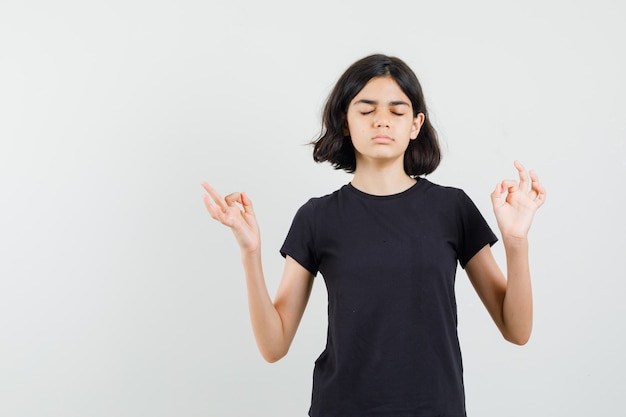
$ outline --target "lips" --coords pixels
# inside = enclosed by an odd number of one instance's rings
[[[374,137],[373,136],[372,141],[376,143],[385,144],[393,142],[393,139],[388,136],[384,135],[378,135]]]

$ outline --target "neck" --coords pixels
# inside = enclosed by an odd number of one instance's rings
[[[405,191],[416,183],[416,180],[405,173],[403,168],[399,169],[396,167],[381,167],[377,169],[369,169],[358,167],[351,182],[352,186],[365,193],[375,195],[390,195],[399,193]]]

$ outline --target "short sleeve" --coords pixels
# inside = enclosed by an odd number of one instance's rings
[[[464,268],[471,258],[487,244],[493,246],[498,240],[495,235],[478,209],[473,202],[465,192],[460,190],[458,201],[458,218],[460,222],[459,239],[459,250],[458,257],[461,267]]]
[[[287,254],[315,276],[317,274],[319,266],[315,255],[314,234],[314,200],[310,200],[300,208],[295,215],[290,228],[283,244],[280,250],[281,255],[286,258]]]

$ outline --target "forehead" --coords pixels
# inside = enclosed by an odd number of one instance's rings
[[[402,90],[397,82],[390,76],[381,76],[370,79],[351,101],[350,105],[353,104],[360,100],[374,101],[383,103],[403,101],[410,105],[410,101],[407,95]]]
[[[407,105],[412,108],[413,107],[411,101],[394,78],[388,75],[383,76],[375,77],[368,81],[365,85],[350,102],[348,107],[357,106],[361,106],[386,105],[390,106]]]

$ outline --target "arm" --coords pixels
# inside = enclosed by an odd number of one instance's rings
[[[515,166],[519,174],[519,184],[512,180],[505,180],[498,184],[491,196],[494,210],[503,241],[506,254],[507,270],[506,279],[496,263],[489,246],[484,247],[466,264],[466,271],[474,287],[497,326],[506,340],[521,345],[527,342],[531,334],[533,310],[532,305],[532,293],[528,255],[528,241],[527,237],[535,212],[545,201],[546,192],[533,171],[530,172],[530,183],[525,168],[516,160]],[[507,197],[502,201],[504,193]]]
[[[274,362],[285,356],[288,351],[302,317],[312,289],[313,279],[311,273],[291,258],[287,257],[282,278],[274,302],[269,296],[262,269],[260,235],[258,226],[251,202],[245,193],[234,193],[222,198],[208,183],[201,183],[208,194],[203,196],[205,205],[212,218],[218,221],[231,229],[240,247],[247,288],[249,308],[252,326],[259,351],[267,362]]]

